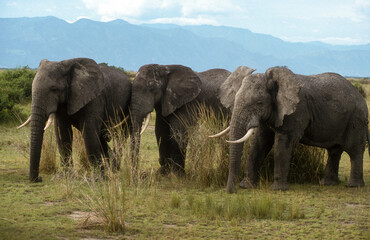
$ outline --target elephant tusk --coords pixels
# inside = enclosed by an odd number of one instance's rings
[[[48,129],[50,126],[53,120],[55,114],[53,113],[51,114],[50,114],[47,122],[45,128],[44,126],[44,130]]]
[[[19,129],[29,124],[31,120],[31,115],[24,123],[17,127],[17,129]]]
[[[208,136],[210,138],[215,138],[220,137],[224,135],[225,135],[230,132],[230,126],[228,127],[224,130],[219,133],[218,133],[214,135]]]
[[[252,129],[249,129],[247,133],[241,138],[238,140],[233,141],[229,141],[227,140],[228,143],[242,143],[248,140],[248,139],[254,132],[255,128],[250,128]]]
[[[128,117],[127,115],[121,122],[116,125],[112,127],[113,129],[118,127],[122,125],[127,121]]]
[[[146,119],[144,125],[141,130],[140,135],[142,135],[147,128],[148,127],[151,116],[151,113],[148,113],[146,117]]]

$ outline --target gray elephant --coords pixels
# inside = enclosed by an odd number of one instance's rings
[[[144,118],[148,121],[151,112],[155,109],[156,113],[155,131],[157,143],[159,148],[159,162],[161,166],[159,170],[160,174],[168,174],[172,169],[176,174],[183,175],[185,166],[186,148],[188,141],[188,127],[193,125],[196,121],[199,104],[203,103],[207,106],[212,108],[218,114],[226,115],[231,113],[225,108],[224,108],[217,97],[217,92],[222,84],[231,73],[223,69],[214,69],[199,73],[194,72],[192,69],[181,65],[162,65],[152,64],[142,66],[139,70],[133,82],[132,98],[130,107],[133,121],[132,145],[133,161],[137,163],[140,143],[140,131]]]
[[[116,68],[110,67],[104,64],[97,64],[94,60],[86,58],[77,58],[56,62],[42,60],[39,66],[35,77],[32,84],[32,103],[31,116],[26,123],[31,122],[30,167],[30,173],[29,177],[31,182],[39,182],[43,180],[39,175],[39,165],[45,124],[49,116],[55,116],[55,132],[61,158],[62,166],[68,167],[72,164],[70,159],[72,148],[72,141],[73,137],[72,126],[76,127],[82,133],[89,161],[96,167],[100,167],[102,155],[107,157],[109,148],[107,142],[109,139],[107,128],[111,123],[118,123],[124,120],[124,116],[128,116],[129,112],[129,104],[131,96],[131,82],[125,74]]]
[[[328,159],[322,184],[327,185],[334,185],[339,183],[338,172],[340,158],[343,151],[349,154],[351,161],[351,171],[347,186],[352,187],[359,187],[364,186],[363,173],[363,155],[367,141],[369,141],[368,130],[368,110],[365,100],[351,83],[341,76],[334,73],[326,73],[308,76],[298,75],[283,67],[276,67],[268,69],[265,74],[252,74],[253,70],[245,67],[239,67],[230,77],[240,81],[226,81],[220,94],[221,101],[226,105],[234,107],[230,127],[230,165],[227,186],[227,192],[236,192],[235,185],[238,180],[243,146],[243,142],[254,133],[247,161],[244,178],[240,184],[242,188],[256,188],[259,179],[258,172],[262,162],[274,144],[274,181],[270,189],[277,190],[289,190],[287,179],[292,151],[298,142],[308,145],[326,148],[328,152]],[[234,90],[240,88],[235,95]]]

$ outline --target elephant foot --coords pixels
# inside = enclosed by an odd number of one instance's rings
[[[325,178],[321,180],[320,183],[321,185],[328,186],[334,186],[339,184],[339,179],[335,179]]]
[[[183,168],[179,167],[174,167],[173,166],[172,171],[177,177],[184,177],[185,175],[185,170]]]
[[[226,191],[231,194],[238,192],[237,191],[235,187],[233,187],[227,186]]]
[[[169,175],[170,171],[169,167],[167,166],[162,166],[157,170],[157,174],[164,176],[165,176]]]
[[[270,187],[270,189],[275,191],[279,190],[281,191],[285,191],[289,190],[289,186],[288,183],[279,183],[275,181],[274,182]]]
[[[351,179],[347,182],[346,187],[363,187],[365,186],[364,181],[363,179],[353,180],[351,180]]]
[[[257,184],[255,183],[253,183],[249,180],[245,178],[240,182],[239,186],[244,189],[249,189],[256,188],[257,186]]]
[[[30,181],[32,183],[37,183],[42,182],[42,177],[39,176],[35,178],[31,178]]]

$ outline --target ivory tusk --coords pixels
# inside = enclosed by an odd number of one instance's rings
[[[220,137],[224,135],[225,135],[230,132],[230,126],[228,127],[224,130],[219,133],[218,133],[214,135],[208,136],[210,138],[215,138]]]
[[[144,125],[141,130],[140,135],[142,135],[147,128],[148,127],[151,116],[151,113],[148,113],[146,117],[146,119]]]
[[[48,129],[52,122],[55,114],[53,113],[52,112],[49,116],[48,120],[45,127],[44,126],[44,130]]]
[[[17,127],[17,129],[19,129],[29,124],[31,120],[31,115],[24,123]]]
[[[124,124],[127,120],[129,116],[126,116],[121,122],[114,126],[113,125],[113,129],[118,127]]]
[[[252,129],[249,129],[245,135],[241,138],[238,140],[233,141],[229,141],[227,140],[228,143],[242,143],[248,140],[248,139],[253,133],[255,128],[250,128]]]

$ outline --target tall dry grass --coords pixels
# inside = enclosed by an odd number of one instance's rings
[[[224,186],[227,180],[229,164],[229,145],[226,141],[228,136],[217,138],[209,138],[208,136],[215,134],[228,127],[229,122],[226,117],[218,118],[213,111],[202,104],[199,108],[200,116],[196,125],[192,127],[190,132],[188,150],[186,160],[186,169],[188,177],[198,185],[203,187],[212,186]],[[290,164],[290,168],[288,180],[292,183],[319,183],[320,178],[322,178],[324,173],[326,154],[324,149],[298,144],[294,151]],[[263,163],[260,172],[260,177],[261,183],[273,182],[274,165],[273,154],[273,149]],[[243,174],[246,158],[247,160],[250,144],[248,141],[244,146],[241,168]]]
[[[186,160],[186,169],[187,175],[190,180],[195,182],[200,186],[206,187],[211,186],[223,186],[227,180],[228,168],[228,156],[229,148],[224,137],[218,138],[209,138],[209,136],[219,132],[228,127],[229,121],[228,116],[224,116],[218,115],[212,110],[203,105],[199,105],[198,110],[199,118],[196,125],[191,127],[189,137]]]
[[[124,178],[120,172],[114,171],[110,164],[106,163],[105,178],[101,178],[98,180],[90,180],[96,176],[85,175],[84,181],[88,188],[81,188],[79,201],[83,205],[98,219],[107,231],[116,232],[123,232],[125,229],[126,207],[125,182]]]

